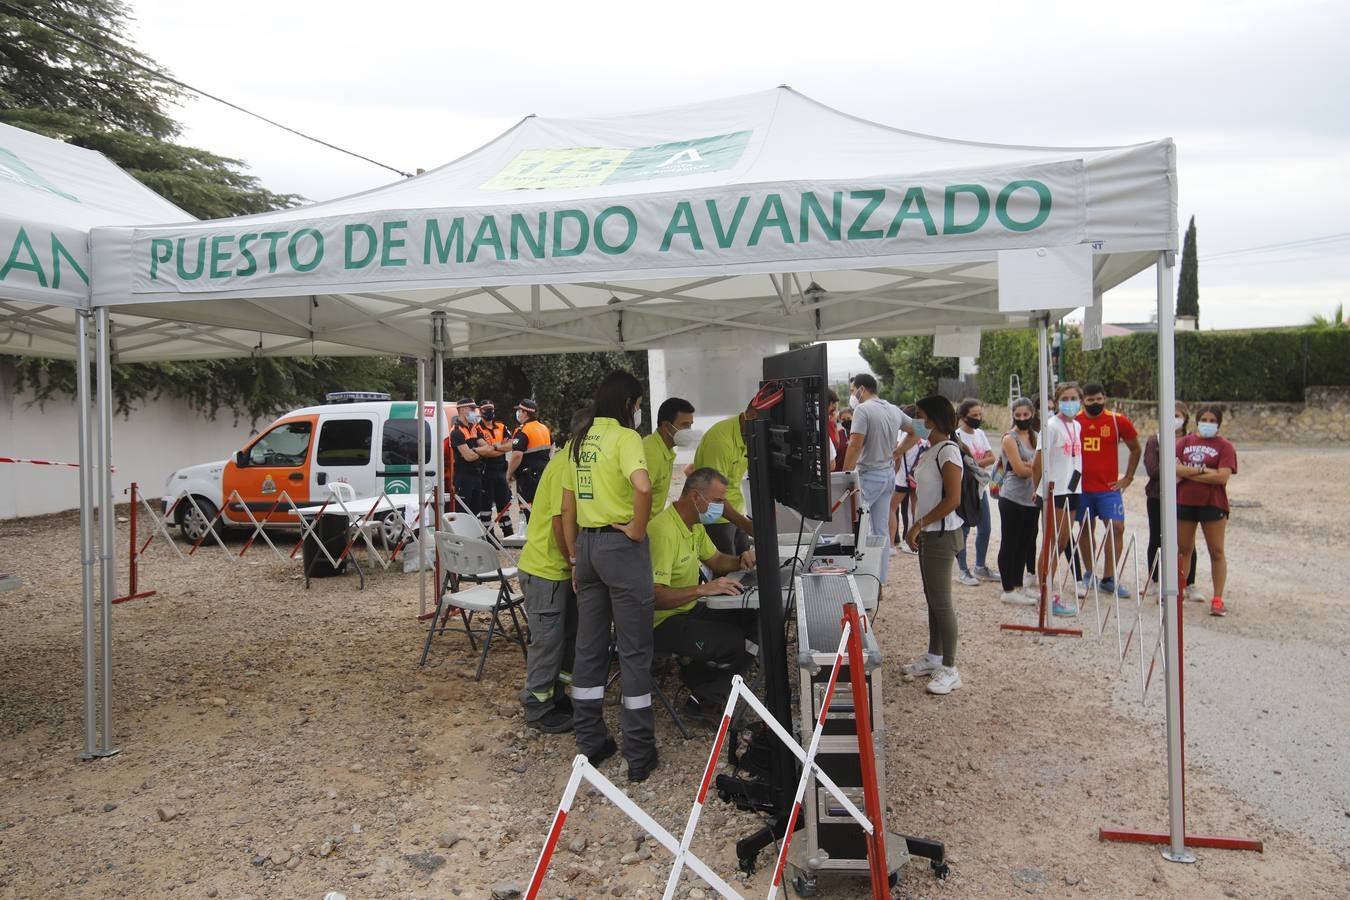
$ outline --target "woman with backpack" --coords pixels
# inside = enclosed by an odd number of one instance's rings
[[[965,468],[963,454],[968,452],[954,436],[957,427],[956,410],[945,397],[934,395],[919,400],[913,424],[915,436],[928,439],[931,446],[920,458],[915,468],[915,518],[905,535],[906,544],[919,555],[919,567],[928,609],[929,638],[928,653],[902,666],[902,673],[911,676],[930,676],[926,691],[943,696],[963,685],[955,666],[958,627],[952,600],[952,573],[957,553],[963,544],[962,519],[957,510],[962,502],[962,484]]]
[[[1034,566],[1040,513],[1035,498],[1039,477],[1037,447],[1038,433],[1035,429],[1035,406],[1031,400],[1023,397],[1014,401],[1011,408],[1013,426],[1002,437],[1002,453],[1008,467],[1000,489],[998,504],[1001,526],[1001,540],[998,559],[1003,591],[1001,595],[1002,602],[1017,605],[1033,605],[1039,601],[1025,586],[1024,573]]]

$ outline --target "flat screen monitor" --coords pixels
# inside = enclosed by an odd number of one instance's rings
[[[763,361],[763,385],[775,381],[783,390],[782,400],[768,411],[770,427],[770,465],[772,490],[775,501],[796,511],[806,519],[829,520],[831,503],[828,423],[827,344],[821,343],[767,357]]]

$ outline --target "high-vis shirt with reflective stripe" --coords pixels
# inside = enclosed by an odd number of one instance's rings
[[[612,418],[597,417],[593,422],[580,449],[580,461],[573,461],[572,453],[558,454],[567,460],[570,477],[565,483],[575,494],[578,525],[584,528],[595,528],[631,522],[634,516],[633,499],[634,493],[630,477],[637,470],[647,468],[640,434]]]

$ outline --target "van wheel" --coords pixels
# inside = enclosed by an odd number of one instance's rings
[[[379,534],[382,547],[386,553],[390,552],[402,542],[411,530],[406,526],[402,512],[390,512],[379,518]]]
[[[194,544],[206,536],[211,522],[217,514],[217,508],[209,499],[194,495],[193,499],[201,511],[185,500],[180,503],[176,518],[181,533],[187,542]]]

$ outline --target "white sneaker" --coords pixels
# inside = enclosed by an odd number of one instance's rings
[[[1036,576],[1031,574],[1024,575],[1023,586],[1025,590],[1032,591],[1037,590],[1040,585]]]
[[[903,674],[917,677],[931,674],[941,668],[941,657],[936,657],[926,654],[900,667]]]
[[[955,667],[939,666],[930,679],[926,687],[927,692],[939,695],[945,695],[956,689],[962,687],[962,682],[959,674]]]
[[[1086,579],[1076,582],[1075,588],[1076,598],[1083,599],[1087,597],[1089,586],[1088,581]]]
[[[1003,603],[1014,605],[1031,605],[1038,602],[1023,591],[1014,590],[1012,591],[1002,591],[1000,598]]]
[[[988,581],[1000,581],[1000,574],[997,570],[987,566],[977,566],[972,569],[973,575],[978,579]]]
[[[975,576],[967,572],[958,572],[955,579],[961,584],[969,587],[978,586],[980,582]]]
[[[1034,585],[1030,586],[1024,586],[1023,590],[1024,594],[1032,605],[1040,603],[1040,588]]]

